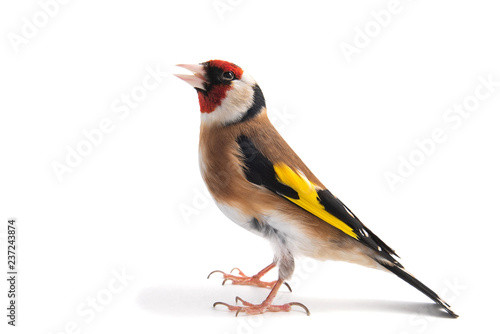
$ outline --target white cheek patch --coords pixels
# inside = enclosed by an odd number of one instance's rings
[[[220,105],[211,113],[201,113],[201,122],[208,125],[227,124],[233,123],[241,119],[253,104],[254,89],[255,81],[248,75],[244,73],[240,80],[234,80],[232,83],[232,89],[228,90],[225,98]]]

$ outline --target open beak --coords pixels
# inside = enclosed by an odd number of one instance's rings
[[[198,89],[206,90],[205,86],[208,82],[205,76],[206,72],[203,65],[199,64],[179,64],[175,66],[181,67],[193,72],[193,75],[183,74],[173,74],[183,80],[195,88],[200,88]]]

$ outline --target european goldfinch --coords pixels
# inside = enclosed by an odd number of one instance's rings
[[[292,305],[301,306],[309,316],[309,311],[302,303],[271,304],[284,280],[290,279],[294,270],[294,256],[302,255],[321,260],[340,260],[391,272],[410,284],[441,306],[453,317],[458,317],[439,296],[409,273],[396,259],[396,253],[371,231],[336,197],[321,183],[284,140],[270,122],[267,116],[265,100],[260,87],[252,77],[235,64],[220,60],[212,60],[199,64],[177,65],[191,71],[193,75],[175,74],[196,89],[201,110],[201,125],[199,147],[199,159],[201,174],[218,207],[231,220],[248,230],[270,240],[275,253],[273,263],[254,276],[246,276],[237,267],[238,275],[222,273],[225,281],[230,280],[234,284],[245,284],[271,288],[271,292],[261,304],[252,304],[236,297],[237,306],[217,301],[214,305],[222,305],[237,313],[258,314],[270,311],[290,311]],[[262,282],[261,277],[277,265],[279,274],[275,282]]]

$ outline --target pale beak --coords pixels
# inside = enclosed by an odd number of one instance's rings
[[[181,67],[193,72],[193,75],[183,74],[173,74],[183,80],[195,88],[206,90],[206,84],[209,82],[206,78],[206,72],[203,65],[199,64],[179,64],[175,66]]]

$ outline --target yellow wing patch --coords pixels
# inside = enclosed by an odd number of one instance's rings
[[[294,189],[299,194],[299,199],[295,199],[285,196],[284,197],[309,212],[333,226],[350,236],[358,240],[358,237],[351,227],[346,224],[342,221],[325,210],[324,206],[320,203],[316,189],[316,185],[308,180],[304,174],[295,172],[288,166],[284,164],[278,164],[273,166],[279,181],[284,184]]]

